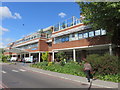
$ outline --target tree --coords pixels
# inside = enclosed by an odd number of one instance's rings
[[[44,61],[48,61],[48,51],[44,52],[46,53],[42,53],[42,60]]]
[[[60,61],[64,60],[66,57],[65,53],[63,52],[58,52],[56,55],[57,60]]]
[[[3,48],[0,48],[0,52],[2,55],[5,51]]]
[[[119,31],[120,27],[120,3],[118,2],[77,2],[77,3],[80,7],[81,14],[85,16],[84,20],[82,21],[86,24],[90,24],[94,29],[102,28],[106,30],[107,32],[107,34],[111,41],[111,43],[116,44],[114,45],[119,46],[120,44],[120,29]]]

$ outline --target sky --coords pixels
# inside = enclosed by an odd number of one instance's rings
[[[0,6],[0,19],[2,22],[2,26],[0,23],[0,30],[2,33],[0,32],[0,36],[2,36],[2,38],[0,40],[0,48],[2,47],[6,47],[7,44],[11,42],[15,41],[22,38],[23,37],[31,33],[33,33],[39,30],[39,29],[43,29],[53,25],[57,24],[57,23],[62,21],[73,16],[77,16],[75,17],[79,18],[80,12],[79,5],[78,5],[74,2],[2,2],[2,6]]]

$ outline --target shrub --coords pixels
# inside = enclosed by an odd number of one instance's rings
[[[62,59],[60,62],[61,67],[62,66],[66,65],[65,64],[65,63]]]
[[[41,63],[37,63],[36,66],[38,66],[42,68],[43,67],[48,65],[48,62],[39,62]]]
[[[91,63],[93,69],[96,73],[97,74],[105,75],[112,74],[117,74],[118,72],[118,57],[116,56],[111,55],[107,54],[104,54],[104,56],[96,55],[98,54],[95,54],[87,56],[87,59],[89,63]]]
[[[44,52],[46,53],[42,53],[42,60],[44,61],[48,61],[48,51]]]
[[[57,61],[61,61],[65,59],[66,57],[65,53],[63,52],[57,52],[59,53],[55,54]]]
[[[54,62],[48,62],[48,66],[51,66],[53,63]]]
[[[8,62],[8,60],[10,57],[11,56],[6,56],[2,54],[0,54],[0,58],[2,62]]]

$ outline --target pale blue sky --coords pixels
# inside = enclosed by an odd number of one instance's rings
[[[3,10],[2,27],[2,39],[3,41],[2,45],[5,45],[10,42],[13,41],[17,40],[23,37],[24,36],[36,31],[39,29],[44,28],[46,28],[57,23],[73,16],[76,16],[77,18],[81,17],[79,15],[80,12],[79,7],[75,2],[15,2],[4,2],[3,4],[2,2],[2,7],[4,11]]]

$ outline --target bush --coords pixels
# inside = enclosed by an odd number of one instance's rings
[[[0,54],[0,60],[3,62],[8,62],[8,60],[10,57],[11,56],[6,56],[2,54]]]
[[[48,51],[44,52],[46,53],[42,53],[42,60],[44,61],[48,61]]]
[[[65,59],[66,57],[65,53],[63,52],[57,52],[59,53],[55,54],[57,61],[61,61]]]
[[[50,66],[54,64],[53,62],[48,62],[48,66]]]
[[[120,74],[115,74],[113,75],[108,75],[100,76],[102,75],[96,76],[100,79],[106,81],[112,81],[118,83],[120,82]]]
[[[96,55],[98,54],[95,54],[87,56],[87,59],[89,63],[91,63],[93,69],[96,73],[97,74],[105,75],[112,74],[117,74],[118,72],[118,57],[116,56],[111,55],[107,54],[103,55],[105,56]]]

